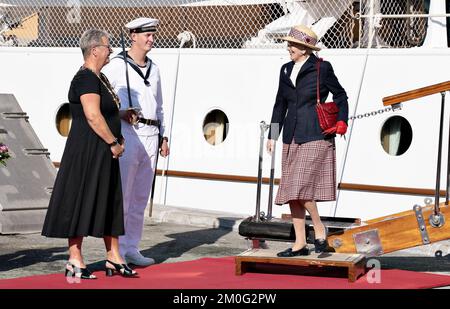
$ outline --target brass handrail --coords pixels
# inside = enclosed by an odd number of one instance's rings
[[[350,183],[339,183],[337,188],[341,190],[356,191],[360,191],[374,193],[397,194],[411,195],[426,196],[432,196],[435,194],[435,190],[431,189],[420,188],[402,187],[385,186],[373,185],[362,184]],[[445,197],[447,191],[443,190],[440,190],[440,196]]]
[[[443,92],[450,90],[450,81],[446,81],[441,83],[428,86],[397,94],[385,97],[382,100],[384,106],[387,106],[396,104],[411,100],[430,95]]]

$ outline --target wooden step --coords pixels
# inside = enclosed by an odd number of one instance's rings
[[[360,254],[326,253],[317,254],[313,252],[307,256],[300,256],[284,258],[276,255],[278,251],[269,249],[250,249],[235,257],[236,271],[236,275],[241,275],[247,272],[254,270],[257,264],[288,265],[298,268],[307,268],[315,270],[319,268],[328,268],[332,269],[339,268],[346,268],[348,280],[350,282],[354,282],[361,276],[365,274],[366,270],[366,259],[364,255]]]

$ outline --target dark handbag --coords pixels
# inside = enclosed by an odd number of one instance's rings
[[[339,109],[336,103],[334,102],[321,103],[320,100],[319,80],[320,68],[320,63],[322,60],[320,57],[317,62],[317,99],[316,110],[320,126],[323,131],[336,126]]]
[[[295,232],[290,216],[285,218],[279,219],[274,218],[268,219],[264,217],[257,221],[254,215],[243,220],[239,225],[239,235],[243,236],[250,239],[261,239],[283,241],[295,241]],[[359,226],[362,220],[355,218],[321,216],[321,220],[327,228],[329,235],[340,233],[340,235],[343,231],[355,226]],[[305,234],[307,243],[314,243],[315,237],[313,223],[310,216],[305,216]]]
[[[257,221],[253,216],[247,218],[240,223],[239,228],[239,234],[248,238],[265,239],[276,240],[295,241],[295,231],[292,223],[287,221],[274,219],[268,220],[262,219],[264,220]]]

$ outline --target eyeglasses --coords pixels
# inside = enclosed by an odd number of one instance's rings
[[[94,48],[97,47],[103,46],[104,47],[108,48],[111,53],[113,52],[113,50],[111,46],[110,45],[101,44],[93,46]]]

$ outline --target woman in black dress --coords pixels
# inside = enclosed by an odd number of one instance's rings
[[[68,95],[72,117],[72,123],[49,205],[42,233],[46,237],[69,238],[69,258],[65,272],[66,276],[74,276],[86,279],[97,278],[86,268],[81,251],[82,239],[87,236],[103,237],[107,253],[106,271],[108,276],[117,271],[124,276],[133,276],[137,273],[126,265],[119,253],[118,244],[118,236],[124,234],[122,192],[118,159],[122,155],[124,148],[119,115],[119,100],[109,84],[108,80],[100,71],[109,61],[109,56],[112,52],[109,42],[109,34],[101,30],[89,29],[81,36],[80,45],[84,59],[84,64],[73,78]]]

